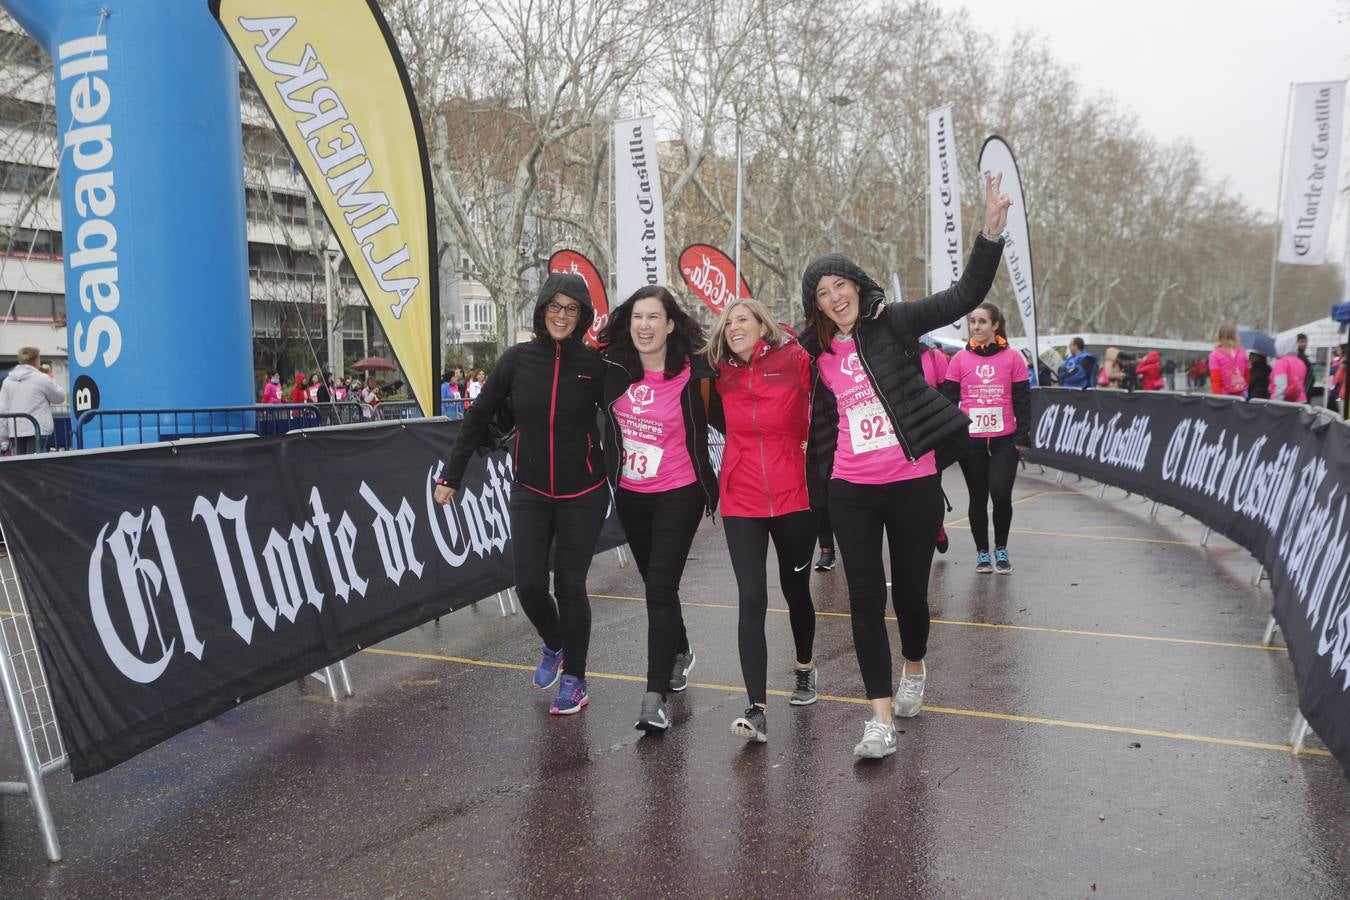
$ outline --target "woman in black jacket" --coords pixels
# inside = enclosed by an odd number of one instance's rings
[[[660,286],[642,287],[612,313],[599,339],[604,349],[605,468],[614,492],[616,509],[646,588],[648,665],[646,686],[636,727],[650,734],[664,732],[671,724],[667,707],[670,692],[684,691],[695,661],[680,610],[679,585],[692,542],[704,513],[711,515],[717,507],[717,479],[709,459],[706,402],[715,373],[701,355],[693,353],[702,340],[701,328],[682,310],[669,290]]]
[[[882,758],[897,750],[893,715],[914,716],[921,706],[926,673],[924,662],[929,626],[927,593],[935,536],[942,521],[940,466],[934,452],[966,440],[967,418],[924,380],[918,336],[966,315],[984,299],[998,270],[1010,198],[1000,193],[1001,178],[986,178],[986,219],[961,279],[946,290],[920,301],[886,304],[883,290],[854,262],[836,253],[812,260],[803,276],[802,289],[807,325],[803,344],[814,359],[815,368],[806,473],[814,507],[827,503],[848,585],[855,649],[873,714],[853,752],[861,758]],[[899,687],[892,700],[890,649],[885,627],[886,579],[881,550],[883,534],[889,544],[894,601],[905,662]]]
[[[459,486],[473,451],[486,442],[489,426],[500,411],[510,410],[517,431],[512,452],[516,489],[511,491],[510,508],[516,586],[522,607],[544,642],[543,656],[535,672],[534,685],[541,690],[560,684],[551,714],[574,714],[587,705],[586,662],[592,618],[585,582],[609,502],[597,418],[601,397],[600,355],[581,341],[595,315],[585,281],[575,274],[550,274],[535,303],[533,340],[508,348],[497,361],[478,398],[466,414],[451,456],[436,480],[435,500],[446,504]],[[556,606],[549,592],[549,547],[553,547]]]

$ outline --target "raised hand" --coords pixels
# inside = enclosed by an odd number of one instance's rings
[[[1002,172],[995,176],[985,174],[986,210],[986,216],[983,232],[987,238],[996,239],[1006,228],[1008,211],[1012,205],[1012,200],[1008,195],[1001,193]]]

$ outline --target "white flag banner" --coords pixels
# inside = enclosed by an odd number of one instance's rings
[[[928,112],[929,162],[929,237],[930,245],[929,256],[931,292],[935,293],[946,289],[959,280],[963,269],[961,217],[961,197],[951,107],[943,106]],[[934,334],[962,341],[966,339],[966,323],[963,319],[937,330]]]
[[[667,284],[663,205],[653,116],[615,121],[613,129],[616,303],[622,303],[636,290],[647,285],[663,285]]]
[[[1282,264],[1319,265],[1326,262],[1328,238],[1339,177],[1339,162],[1345,94],[1345,81],[1294,85],[1293,123],[1284,178],[1283,224],[1278,259]]]
[[[1005,234],[1004,261],[1008,271],[1026,336],[1030,340],[1033,359],[1039,358],[1038,337],[1035,312],[1034,277],[1027,214],[1027,207],[1019,174],[1011,148],[1002,138],[995,135],[986,140],[980,155],[979,167],[982,177],[1002,175],[1001,191],[1012,199],[1012,206],[1009,211]]]

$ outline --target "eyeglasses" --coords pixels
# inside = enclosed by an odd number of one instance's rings
[[[578,305],[565,305],[551,301],[547,304],[546,308],[549,313],[558,314],[560,313],[570,318],[574,318],[579,316],[581,307]]]

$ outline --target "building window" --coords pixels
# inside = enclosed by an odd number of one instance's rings
[[[33,229],[18,227],[9,229],[8,236],[0,234],[0,254],[17,257],[59,259],[63,256],[62,232],[45,229]]]
[[[13,302],[13,317],[15,321],[32,322],[52,322],[63,321],[65,317],[65,300],[64,295],[30,292],[19,292],[15,294],[0,294],[0,310],[9,309],[11,298]]]
[[[55,180],[56,184],[50,186],[54,195],[59,192],[59,179],[54,168],[4,161],[0,161],[0,190],[24,194],[28,194],[47,191],[51,181]]]

